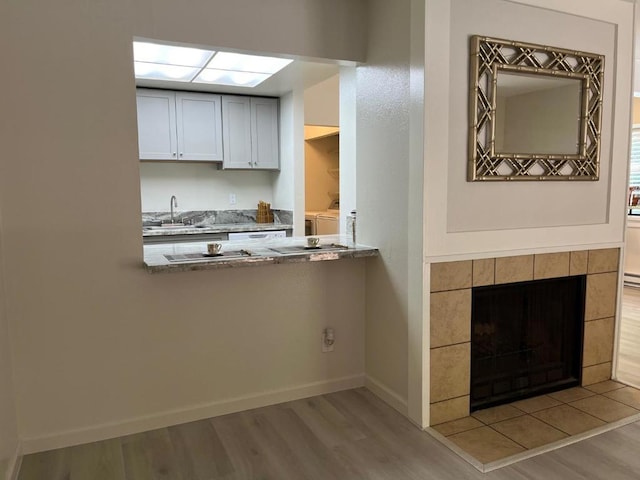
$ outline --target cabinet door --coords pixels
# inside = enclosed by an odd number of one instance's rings
[[[222,99],[223,127],[223,141],[224,153],[223,168],[228,169],[248,169],[253,168],[253,163],[251,153],[251,105],[249,97],[233,96],[224,95]]]
[[[279,143],[278,120],[278,99],[270,98],[256,98],[251,98],[251,139],[253,167],[263,169],[279,169]]]
[[[140,160],[177,160],[176,120],[175,95],[173,92],[147,89],[138,89],[136,94],[137,102],[139,156]]]
[[[176,93],[178,159],[196,161],[223,161],[221,99],[220,95],[189,93]]]

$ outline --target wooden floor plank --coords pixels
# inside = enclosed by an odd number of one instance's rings
[[[614,480],[637,480],[640,476],[640,421],[483,475],[464,460],[428,434],[420,430],[366,389],[356,389],[157,430],[92,444],[29,455],[24,458],[19,480],[361,480]]]
[[[113,439],[104,441],[81,445],[72,449],[71,460],[71,467],[70,480],[81,480],[85,479],[98,480],[125,480],[125,472],[120,439]]]
[[[25,456],[22,463],[20,471],[19,480],[69,480],[71,473],[71,453],[74,448],[65,448],[43,452]]]
[[[122,439],[122,449],[127,480],[183,480],[181,468],[177,463],[172,443],[167,429],[160,429],[129,436]]]
[[[210,480],[222,477],[233,473],[233,465],[220,439],[211,422],[204,420],[167,428],[175,450],[176,460],[182,468],[183,478],[190,480]]]

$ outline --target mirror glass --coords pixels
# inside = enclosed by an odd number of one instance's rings
[[[495,134],[495,153],[542,154],[579,154],[582,83],[580,79],[542,75],[536,75],[498,70],[496,91]]]

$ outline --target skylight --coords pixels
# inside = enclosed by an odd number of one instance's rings
[[[134,42],[134,58],[135,76],[139,79],[159,80],[213,84],[229,86],[254,87],[282,69],[293,60],[280,58],[222,52],[186,47],[180,47],[144,42]]]

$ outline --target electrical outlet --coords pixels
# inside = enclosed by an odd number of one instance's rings
[[[334,349],[335,340],[334,333],[333,329],[328,328],[323,331],[322,338],[322,353],[332,352]]]
[[[236,205],[237,202],[236,195],[235,193],[231,193],[230,195],[229,193],[229,204],[232,205]]]

